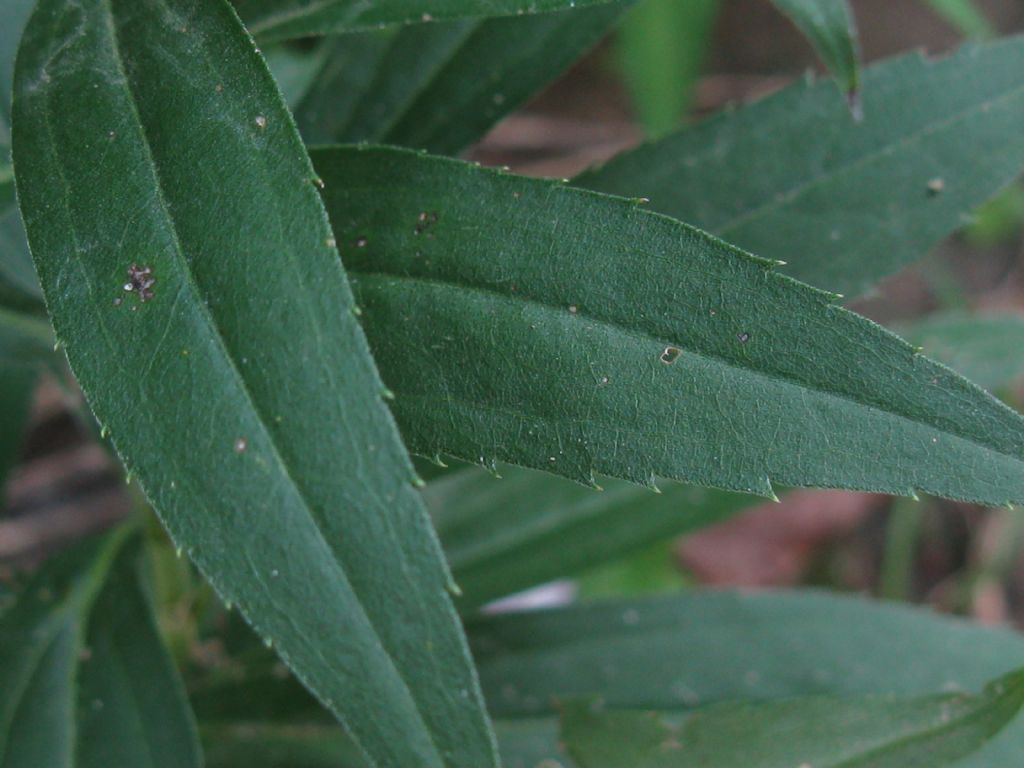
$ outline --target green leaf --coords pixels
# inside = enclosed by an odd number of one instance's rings
[[[0,27],[0,166],[7,162],[10,143],[10,110],[15,59],[19,41],[25,24],[35,4],[35,0],[5,0],[2,13],[4,23]]]
[[[183,686],[158,633],[149,602],[141,587],[138,557],[130,550],[123,556],[91,612],[77,679],[77,765],[81,768],[105,768],[109,766],[153,766],[157,768],[199,768],[203,762]]]
[[[608,32],[634,0],[553,13],[509,18],[447,22],[343,36],[332,40],[319,77],[296,110],[296,121],[308,143],[369,141],[421,148],[444,154],[456,154],[481,138],[499,120],[526,101],[592,47]]]
[[[616,41],[620,69],[627,85],[637,114],[648,135],[659,136],[675,128],[689,105],[700,71],[719,7],[719,0],[691,0],[687,3],[676,0],[644,0],[628,16],[618,33]]]
[[[711,591],[680,596],[587,603],[551,610],[478,618],[469,631],[487,699],[496,717],[535,717],[553,713],[553,699],[602,697],[610,708],[678,710],[738,699],[767,700],[813,695],[925,694],[953,690],[974,690],[1024,663],[1024,638],[1014,631],[984,627],[905,605],[811,592],[750,594]]]
[[[0,144],[0,222],[0,309],[15,309],[37,312],[42,312],[41,291],[31,261],[23,227],[16,202],[13,168],[6,162],[7,147]]]
[[[286,726],[270,723],[209,726],[202,729],[207,768],[329,768],[366,768],[359,751],[343,731],[336,727],[308,725]]]
[[[27,366],[11,365],[5,361],[0,368],[0,512],[4,510],[5,500],[4,489],[9,472],[15,465],[21,452],[22,442],[30,413],[32,397],[37,379],[36,372]],[[0,346],[2,346],[2,331],[0,331]],[[0,360],[4,359],[0,351]]]
[[[1024,659],[1024,639],[1014,631],[983,627],[911,607],[815,593],[742,594],[707,592],[681,597],[585,604],[554,610],[479,619],[471,628],[471,638],[489,705],[494,717],[540,717],[553,714],[555,698],[602,697],[609,708],[679,711],[737,699],[763,701],[815,695],[850,696],[889,694],[908,696],[978,689],[990,680],[1020,667]],[[1019,718],[977,756],[959,763],[959,768],[997,768],[1014,764],[1024,747],[1024,718]]]
[[[914,490],[999,504],[1024,499],[1024,418],[872,323],[834,305],[831,297],[778,274],[769,262],[755,259],[699,231],[622,200],[396,149],[338,148],[314,151],[314,163],[326,181],[325,198],[359,300],[365,308],[364,323],[385,381],[398,396],[391,407],[411,448],[427,456],[447,453],[484,464],[503,461],[545,470],[592,484],[595,472],[652,485],[656,476],[771,496],[773,484],[851,488],[912,495]]]
[[[717,522],[750,505],[751,497],[672,483],[660,495],[619,480],[602,481],[602,492],[543,473],[511,467],[502,467],[500,480],[476,468],[462,470],[429,484],[424,491],[453,573],[464,595],[458,603],[465,611],[511,593],[558,578],[574,575],[582,570],[626,555],[654,542]]]
[[[0,301],[0,363],[5,369],[9,366],[30,366],[52,362],[55,356],[53,352],[53,332],[45,319],[29,312],[6,307]]]
[[[824,768],[900,768],[948,766],[978,750],[1018,714],[1024,701],[1024,674],[1017,672],[988,684],[980,695],[948,694],[916,698],[873,697],[853,699],[817,697],[764,704],[735,703],[707,707],[677,724],[666,721],[653,712],[605,711],[591,703],[576,701],[565,704],[562,719],[563,739],[580,768],[748,768],[792,768],[797,765]]]
[[[1014,180],[1024,167],[1024,84],[1018,75],[1024,68],[1024,38],[1014,38],[982,46],[969,46],[947,59],[930,61],[917,54],[868,68],[864,80],[865,121],[852,123],[827,83],[800,83],[768,98],[621,155],[602,168],[585,172],[575,182],[581,186],[615,194],[649,196],[653,209],[699,226],[759,255],[789,261],[784,271],[800,280],[852,296],[925,254],[934,244],[961,226],[968,212]]]
[[[1011,384],[1024,374],[1024,316],[1013,314],[970,315],[958,312],[949,312],[931,316],[901,329],[901,333],[909,342],[922,346],[924,351],[985,388],[992,390]]]
[[[345,768],[368,768],[347,736],[337,728],[314,724],[283,726],[273,723],[247,722],[204,727],[202,731],[207,757],[206,768]],[[495,723],[504,765],[508,768],[550,768],[541,761],[557,754],[558,724],[552,719],[533,721],[511,721]]]
[[[0,616],[0,764],[5,768],[72,765],[74,753],[74,717],[73,684],[79,646],[79,624],[99,589],[123,536],[91,541],[50,562],[40,570],[18,595],[17,602]]]
[[[340,719],[379,766],[493,766],[493,742],[448,589],[449,579],[430,521],[413,487],[413,471],[382,397],[383,390],[353,311],[352,299],[300,138],[261,58],[226,2],[204,0],[41,0],[26,30],[18,61],[14,115],[14,146],[19,194],[32,249],[57,332],[88,401],[179,546],[188,552],[226,601],[232,602]]]
[[[262,49],[263,56],[289,108],[294,109],[302,100],[313,85],[314,81],[321,73],[327,53],[327,44],[321,41],[308,47],[303,40],[299,42],[273,44]]]
[[[391,25],[412,24],[455,19],[501,17],[550,12],[599,4],[610,0],[379,0],[370,4],[354,0],[231,0],[252,35],[266,41],[347,32]]]
[[[859,106],[860,70],[857,35],[853,14],[846,0],[771,0],[807,37],[848,96],[851,108],[859,119]]]
[[[991,24],[976,6],[972,0],[928,0],[929,5],[965,36],[980,39],[986,39],[995,36],[995,31]]]
[[[155,768],[199,768],[202,762],[196,734],[180,680],[158,636],[147,599],[140,588],[140,539],[129,539],[130,529],[122,528],[109,535],[87,541],[47,562],[18,596],[17,603],[0,617],[0,764],[6,768],[98,768],[146,765]]]

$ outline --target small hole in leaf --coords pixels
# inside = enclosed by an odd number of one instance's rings
[[[663,351],[660,356],[660,361],[671,366],[681,355],[682,353],[679,348],[668,346]]]

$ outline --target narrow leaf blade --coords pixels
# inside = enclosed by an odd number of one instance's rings
[[[677,127],[690,102],[719,9],[719,0],[693,0],[683,3],[672,0],[643,0],[628,16],[617,35],[616,44],[620,70],[630,93],[637,116],[649,136],[659,136]]]
[[[857,36],[852,10],[846,0],[771,0],[805,34],[835,77],[854,105],[859,97],[860,70]]]
[[[87,541],[60,557],[54,558],[37,572],[16,598],[16,602],[0,616],[0,764],[7,768],[28,768],[41,765],[71,766],[74,754],[74,675],[80,648],[78,637],[79,623],[87,612],[123,540],[123,535]]]
[[[308,143],[355,142],[365,141],[415,147],[443,154],[457,154],[482,137],[497,122],[529,98],[595,45],[634,2],[628,0],[551,13],[485,20],[464,20],[348,35],[332,40],[318,79],[296,110],[296,120]]]
[[[932,62],[916,54],[867,68],[864,80],[864,121],[853,123],[827,83],[799,83],[773,96],[618,156],[605,166],[585,172],[576,179],[578,186],[614,194],[649,197],[652,209],[698,226],[763,257],[788,261],[784,271],[802,281],[853,297],[925,254],[937,242],[960,227],[971,210],[1014,180],[1024,168],[1024,87],[1018,74],[1024,69],[1024,38],[1017,37],[981,46],[967,46],[951,57]]]
[[[251,33],[262,40],[276,40],[370,29],[390,25],[415,24],[456,19],[501,17],[550,12],[599,4],[610,0],[463,0],[386,0],[370,3],[353,0],[233,0],[234,5]]]
[[[833,304],[833,298],[776,273],[774,267],[678,222],[647,212],[630,201],[586,193],[546,181],[513,177],[455,161],[392,149],[334,148],[314,152],[315,164],[327,183],[324,197],[365,313],[364,322],[385,380],[398,396],[392,408],[412,448],[428,457],[445,453],[484,464],[498,460],[549,471],[592,484],[595,472],[651,485],[655,476],[770,496],[773,484],[838,487],[912,495],[915,490],[1000,504],[1024,498],[1024,418],[881,328]]]
[[[563,740],[580,768],[742,768],[754,761],[759,768],[791,768],[800,764],[827,768],[852,768],[858,766],[877,768],[926,768],[950,765],[980,749],[1018,714],[1024,701],[1024,677],[1018,671],[989,684],[979,695],[949,694],[906,699],[876,697],[848,699],[818,697],[760,704],[738,703],[707,707],[678,725],[666,721],[653,712],[602,710],[587,702],[574,701],[566,704],[562,717]]]
[[[81,632],[85,643],[78,655],[76,735],[76,768],[104,768],[108,766],[152,766],[156,768],[200,768],[203,764],[198,735],[182,683],[158,632],[150,603],[143,589],[139,546],[130,546],[118,559]]]
[[[201,768],[202,759],[195,729],[181,683],[157,633],[150,607],[140,585],[140,539],[123,527],[110,534],[81,543],[43,565],[0,621],[0,758],[3,768],[42,766],[86,768],[145,765],[154,768]]]
[[[501,467],[499,479],[472,467],[430,483],[423,494],[431,509],[454,576],[461,589],[460,608],[466,611],[511,593],[555,579],[575,575],[578,571],[619,558],[647,545],[718,522],[750,505],[752,497],[671,483],[660,495],[622,481],[602,480],[602,492],[554,476],[514,467]]]
[[[412,468],[382,399],[383,390],[352,309],[352,301],[300,139],[262,60],[226,3],[194,0],[42,0],[28,25],[18,62],[14,128],[19,193],[36,262],[59,337],[91,406],[171,532],[228,602],[234,603],[300,676],[342,720],[364,750],[381,766],[483,766],[494,764],[492,740],[457,619],[446,592],[449,579],[428,517],[412,486]],[[167,66],[188,76],[167,78]]]

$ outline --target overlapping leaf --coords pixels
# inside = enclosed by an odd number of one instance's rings
[[[262,61],[227,4],[218,0],[42,0],[26,30],[18,60],[14,114],[14,148],[22,210],[55,327],[90,404],[172,534],[226,599],[232,601],[343,721],[361,747],[381,766],[492,766],[493,744],[457,619],[446,592],[449,580],[429,520],[413,486],[412,468],[382,399],[382,388],[355,316],[350,294],[301,141]]]
[[[1024,86],[1018,73],[1024,70],[1024,39],[1018,37],[980,46],[969,45],[948,58],[933,62],[915,54],[869,68],[864,75],[864,121],[854,123],[829,83],[800,83],[768,98],[618,156],[602,168],[583,173],[575,182],[581,186],[609,193],[650,198],[653,209],[708,230],[760,256],[788,261],[785,272],[803,281],[852,296],[869,289],[883,278],[922,256],[935,243],[961,226],[968,212],[1015,179],[1024,167]]]
[[[846,0],[771,0],[805,34],[826,64],[831,69],[850,100],[851,106],[859,114],[859,93],[860,69],[857,37],[852,10]]]
[[[720,5],[719,0],[691,0],[685,3],[674,0],[643,0],[629,16],[617,34],[616,43],[620,69],[631,96],[638,119],[650,136],[660,135],[677,127],[691,99],[712,34]]]
[[[197,737],[180,680],[160,641],[141,583],[138,540],[129,540],[129,530],[122,529],[102,538],[88,541],[48,562],[19,593],[16,604],[0,617],[0,766],[7,768],[104,768],[111,765],[162,768],[199,768],[202,763]]]
[[[364,312],[364,322],[385,380],[398,396],[392,407],[409,444],[424,455],[448,454],[482,463],[503,460],[593,483],[594,472],[651,484],[655,475],[770,496],[772,483],[849,488],[909,494],[916,490],[1001,504],[1024,498],[1024,418],[877,326],[834,305],[833,298],[778,274],[772,264],[748,256],[697,230],[646,211],[631,202],[398,150],[354,148],[317,150],[313,161],[326,181],[325,198]]]
[[[920,609],[823,594],[760,594],[705,593],[679,597],[589,604],[548,611],[505,615],[478,621],[470,634],[490,708],[496,717],[538,718],[556,714],[556,699],[601,697],[607,707],[682,712],[711,704],[738,700],[769,701],[806,696],[920,695],[978,690],[991,680],[1019,668],[1024,660],[1024,640],[1014,631],[979,627],[964,621],[940,617]],[[1013,764],[1024,745],[1024,718],[1017,718],[994,740],[975,755],[957,763],[959,768],[993,768]]]
[[[328,53],[322,60],[320,75],[297,107],[295,118],[308,143],[369,141],[420,148],[443,154],[455,154],[481,138],[488,129],[544,86],[601,39],[634,1],[627,0],[554,13],[485,20],[466,20],[341,36],[327,43]]]
[[[717,522],[750,505],[750,496],[674,484],[668,485],[660,495],[622,481],[602,480],[602,492],[554,476],[513,467],[502,467],[500,480],[478,469],[465,469],[428,484],[424,496],[431,509],[454,576],[463,593],[458,605],[465,611],[497,598],[621,557],[647,545]]]
[[[943,694],[911,699],[872,697],[858,699],[810,698],[781,702],[711,706],[674,724],[652,712],[605,711],[588,702],[571,702],[565,706],[562,716],[564,742],[580,768],[724,768],[816,766],[820,768],[853,768],[860,765],[875,768],[940,768],[976,752],[1018,714],[1024,701],[1024,674],[1017,672],[989,684],[979,695]]]
[[[252,34],[263,40],[274,40],[339,33],[390,25],[429,22],[435,20],[500,17],[549,12],[598,4],[610,0],[379,0],[370,4],[354,0],[232,0],[239,14]]]

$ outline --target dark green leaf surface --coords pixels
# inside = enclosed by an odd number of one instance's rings
[[[606,711],[590,703],[577,701],[566,704],[562,716],[562,734],[567,749],[581,768],[790,768],[801,765],[825,768],[940,768],[977,751],[1018,714],[1024,701],[1024,676],[1018,671],[989,684],[978,696],[956,693],[915,698],[872,697],[849,699],[818,697],[760,704],[727,704],[708,707],[677,724],[664,721],[655,712]]]
[[[1024,316],[1013,314],[972,315],[956,312],[950,312],[929,317],[900,329],[902,335],[909,341],[922,347],[927,354],[936,358],[981,386],[991,390],[1011,384],[1024,374]]]
[[[478,468],[465,469],[430,483],[424,492],[455,578],[463,593],[458,606],[467,610],[517,591],[561,577],[573,575],[586,568],[613,560],[650,544],[718,522],[751,505],[751,496],[669,483],[661,494],[618,480],[602,480],[602,492],[548,474],[512,467],[502,467],[500,480]]]
[[[52,361],[55,357],[53,350],[54,343],[52,330],[45,319],[32,313],[16,309],[7,308],[0,302],[0,366],[23,365],[31,366]]]
[[[107,768],[111,766],[163,768],[199,768],[202,762],[195,730],[181,684],[156,631],[149,605],[140,587],[140,551],[137,539],[128,543],[130,530],[123,528],[107,536],[87,541],[47,562],[21,592],[15,605],[0,618],[0,765],[4,768]]]
[[[269,723],[243,723],[213,726],[202,729],[207,756],[206,768],[345,768],[368,768],[348,738],[338,728],[312,724],[285,726]],[[557,756],[558,727],[553,718],[543,720],[499,722],[495,724],[505,768],[557,768],[541,761]]]
[[[338,33],[397,24],[416,24],[438,20],[502,17],[550,12],[599,4],[610,0],[378,0],[369,4],[358,0],[231,0],[251,33],[263,40],[275,40]]]
[[[19,191],[33,252],[59,338],[91,406],[171,532],[227,601],[233,602],[309,686],[330,706],[379,766],[486,766],[494,763],[492,741],[461,631],[446,591],[449,579],[428,516],[412,485],[412,469],[381,396],[383,390],[352,309],[352,299],[298,134],[262,61],[226,3],[203,0],[42,0],[28,26],[18,62],[13,134]],[[132,264],[152,269],[151,300],[140,283],[131,295],[122,290]]]
[[[751,594],[707,592],[651,599],[596,602],[559,609],[479,618],[471,627],[471,639],[490,706],[498,717],[530,717],[552,712],[552,698],[601,697],[612,708],[675,710],[737,699],[769,700],[808,695],[926,694],[945,690],[974,690],[1024,663],[1024,638],[1010,630],[986,628],[912,607],[812,592]]]
[[[852,10],[846,0],[771,0],[804,33],[851,99],[851,105],[856,111],[860,76],[857,36]]]
[[[1024,664],[1024,638],[1009,630],[986,628],[914,608],[814,593],[744,595],[718,592],[652,600],[607,602],[524,614],[511,614],[479,621],[470,632],[489,705],[495,717],[537,717],[552,713],[555,698],[603,697],[608,707],[676,711],[740,699],[765,701],[812,695],[854,696],[880,694],[917,695],[976,689]],[[961,768],[1002,768],[1015,763],[1024,747],[1024,718],[1019,718],[977,755],[956,764]]]
[[[1024,80],[1024,38],[1013,38],[983,46],[969,46],[947,59],[931,61],[916,54],[869,68],[864,74],[864,122],[854,123],[828,83],[800,83],[760,102],[721,115],[615,158],[604,167],[583,173],[575,183],[598,191],[651,198],[651,208],[712,232],[760,256],[788,261],[785,272],[803,281],[852,296],[925,254],[935,243],[961,226],[967,213],[1019,176],[1024,162]]]
[[[0,765],[4,768],[37,768],[44,765],[59,768],[74,765],[74,673],[80,648],[78,636],[79,624],[99,590],[123,537],[114,537],[90,541],[65,555],[54,559],[38,572],[22,591],[16,603],[0,616]]]
[[[32,397],[37,379],[36,372],[29,367],[18,365],[12,365],[4,360],[0,351],[0,513],[5,509],[5,485],[9,472],[14,466],[21,452],[22,442],[30,411]]]
[[[296,119],[306,142],[376,142],[421,148],[443,154],[456,154],[481,138],[500,119],[526,101],[600,40],[634,0],[540,15],[484,20],[465,20],[342,36],[332,40],[319,77],[296,110]]]
[[[772,264],[748,256],[709,236],[626,201],[400,150],[365,148],[316,150],[313,161],[326,182],[325,199],[364,313],[364,323],[385,381],[398,397],[391,405],[409,445],[425,455],[448,454],[485,464],[498,460],[546,470],[592,484],[595,472],[652,485],[656,476],[770,496],[773,485],[841,487],[911,495],[915,490],[1000,504],[1024,499],[1024,418],[874,324],[834,305],[831,297],[778,274]]]
[[[147,766],[155,768],[199,768],[203,761],[183,685],[159,635],[148,599],[142,590],[137,552],[130,549],[121,558],[90,614],[77,677],[76,768],[97,768]]]
[[[0,309],[19,309],[41,313],[41,291],[33,269],[23,227],[16,203],[13,169],[6,161],[8,148],[0,143]]]

